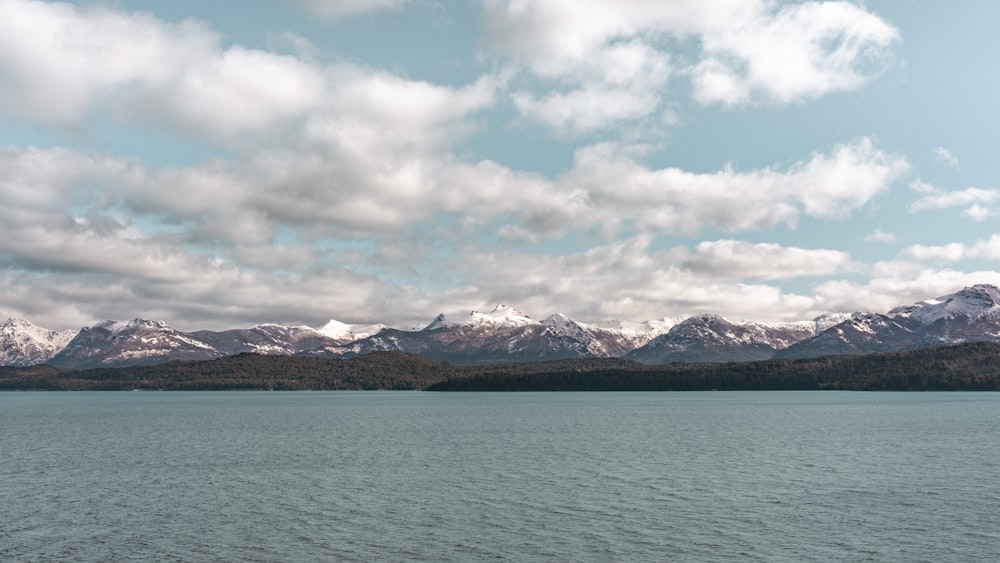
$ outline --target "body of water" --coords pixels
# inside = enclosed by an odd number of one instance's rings
[[[214,392],[60,393],[0,393],[0,561],[1000,561],[1000,394],[799,392],[608,393]]]

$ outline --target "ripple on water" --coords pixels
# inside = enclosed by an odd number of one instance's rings
[[[1000,559],[1000,433],[1000,400],[989,394],[703,393],[537,394],[321,393],[21,393],[0,395],[0,507],[0,561],[392,561],[661,561],[665,559],[711,561],[955,561]]]

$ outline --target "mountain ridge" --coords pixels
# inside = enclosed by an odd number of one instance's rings
[[[714,314],[698,314],[675,323],[671,318],[632,324],[624,320],[584,324],[558,312],[539,321],[510,306],[500,304],[487,313],[474,311],[455,321],[441,314],[421,329],[405,331],[381,325],[352,325],[333,320],[320,328],[263,324],[246,329],[181,332],[164,323],[139,317],[128,321],[104,321],[77,331],[50,331],[20,319],[10,319],[0,327],[0,365],[23,366],[45,363],[67,368],[105,367],[154,364],[174,360],[205,360],[247,353],[335,358],[360,356],[375,352],[402,352],[460,364],[483,364],[593,358],[623,358],[653,364],[810,358],[825,355],[851,355],[908,350],[977,341],[1000,342],[1000,288],[979,283],[953,293],[893,308],[885,313],[858,312],[826,314],[809,321],[779,323],[735,322]]]

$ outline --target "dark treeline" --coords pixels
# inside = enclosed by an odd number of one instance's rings
[[[453,377],[427,387],[428,391],[683,391],[706,390],[888,390],[907,391],[930,390],[1000,390],[1000,345],[991,343],[972,343],[957,346],[861,356],[834,356],[803,360],[773,360],[733,363],[678,364],[621,368],[599,368],[591,370],[556,369],[540,370],[538,364],[521,366],[515,365]]]
[[[44,366],[20,369],[0,367],[0,390],[132,390],[136,389],[157,390],[405,390],[422,389],[453,374],[448,365],[401,353],[381,352],[349,359],[324,359],[246,354],[206,361],[176,361],[150,366],[67,370]]]
[[[650,366],[619,359],[560,360],[547,362],[461,367],[402,353],[382,352],[346,359],[327,359],[247,354],[207,361],[177,361],[152,366],[69,370],[46,366],[23,368],[0,368],[0,390],[240,390],[376,390],[483,391],[647,391],[728,390],[1000,390],[1000,344],[972,343],[955,346],[898,353],[857,356],[835,356],[804,360],[773,360],[738,363],[679,364]]]

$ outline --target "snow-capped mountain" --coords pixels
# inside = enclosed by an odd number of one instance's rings
[[[386,327],[384,324],[362,325],[352,324],[348,324],[335,320],[330,320],[327,324],[316,330],[321,334],[342,344],[369,337],[376,334]]]
[[[247,329],[235,329],[218,332],[212,331],[198,331],[190,333],[190,336],[208,344],[225,355],[234,355],[242,353],[253,353],[271,355],[294,355],[331,346],[335,347],[346,342],[331,337],[315,329],[305,326],[286,326],[274,324],[263,324]]]
[[[899,351],[912,348],[914,343],[919,337],[915,332],[891,316],[872,313],[859,313],[838,324],[820,332],[811,338],[803,340],[775,353],[774,357],[793,359],[815,357],[827,355],[856,355],[880,352]]]
[[[467,316],[454,322],[441,314],[419,331],[405,331],[386,329],[373,336],[356,341],[337,350],[330,349],[328,353],[338,355],[353,355],[381,351],[401,351],[425,356],[434,359],[465,364],[599,357],[617,357],[646,342],[658,334],[656,322],[629,328],[615,329],[580,323],[557,313],[540,322],[509,306],[499,305],[487,313],[473,311]]]
[[[745,361],[768,359],[774,356],[775,352],[814,335],[817,322],[791,323],[772,325],[750,322],[733,322],[718,315],[703,314],[691,317],[672,327],[667,333],[657,337],[647,344],[627,354],[626,358],[649,364]]]
[[[174,360],[198,360],[218,358],[227,355],[209,344],[193,336],[179,332],[162,322],[138,318],[128,322],[107,321],[82,329],[49,363],[58,367],[80,368],[111,367],[154,364]]]
[[[950,294],[893,309],[884,315],[869,313],[856,313],[848,320],[822,331],[814,337],[792,346],[775,356],[784,358],[799,358],[829,355],[863,354],[877,352],[891,352],[976,341],[1000,342],[1000,289],[991,285],[975,285]]]
[[[604,357],[624,357],[647,363],[741,361],[774,358],[804,358],[824,355],[890,352],[973,341],[1000,341],[1000,289],[990,285],[973,285],[955,293],[892,309],[887,313],[836,313],[801,322],[778,324],[730,321],[718,315],[697,315],[676,323],[671,318],[632,324],[621,320],[586,324],[557,313],[539,321],[511,307],[500,305],[486,313],[474,311],[456,321],[440,315],[421,329],[400,330],[378,325],[351,325],[334,320],[319,328],[263,324],[243,330],[180,332],[161,322],[139,319],[127,322],[106,321],[80,331],[59,333],[37,327],[26,321],[13,319],[0,326],[0,365],[22,366],[45,362],[64,367],[80,368],[151,364],[173,360],[208,359],[247,352],[267,354],[323,356],[350,356],[378,351],[399,351],[462,364]]]
[[[73,330],[59,332],[39,327],[25,320],[12,318],[7,320],[0,328],[0,366],[16,366],[21,367],[44,363],[50,360],[71,341],[78,332]]]

